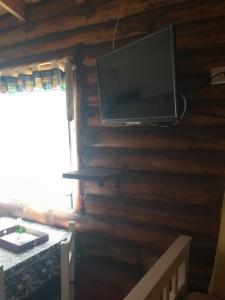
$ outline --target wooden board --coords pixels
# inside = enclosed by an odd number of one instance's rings
[[[66,178],[82,180],[90,180],[103,181],[107,179],[115,177],[121,174],[122,172],[123,171],[113,169],[99,168],[86,168],[80,170],[71,172],[63,173],[63,177]]]

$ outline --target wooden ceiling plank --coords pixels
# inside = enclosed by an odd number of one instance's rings
[[[20,20],[22,21],[26,21],[26,3],[22,0],[0,0],[0,6],[1,6],[5,9],[10,13]]]

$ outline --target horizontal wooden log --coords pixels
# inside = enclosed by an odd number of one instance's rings
[[[211,47],[213,48],[220,45],[223,46],[221,42],[223,41],[224,37],[219,27],[225,22],[224,19],[219,19],[215,22],[216,19],[212,19],[207,21],[207,26],[203,31],[203,22],[205,25],[205,20],[203,20],[195,27],[194,23],[186,27],[185,25],[181,26],[180,30],[178,31],[177,32],[177,37],[178,49],[181,51],[189,51],[193,49],[206,49]],[[203,40],[205,44],[203,46]],[[208,38],[208,42],[206,41]]]
[[[225,85],[220,84],[222,85],[217,85],[211,86],[207,85],[200,87],[196,90],[189,89],[184,92],[188,100],[189,99],[190,99],[190,103],[197,101],[202,101],[202,107],[204,107],[204,102],[208,100],[213,102],[219,100],[217,101],[221,100],[224,101],[223,94],[225,91]]]
[[[195,3],[185,0],[182,1],[174,0],[169,5],[177,4],[177,8],[172,10],[167,8],[169,4],[168,1],[160,1],[156,4],[148,0],[141,1],[133,0],[127,1],[125,7],[122,7],[120,0],[109,1],[98,1],[96,0],[91,3],[82,3],[79,5],[73,3],[64,5],[60,7],[58,6],[54,8],[55,14],[51,10],[51,4],[44,4],[31,7],[29,11],[29,20],[25,26],[17,26],[2,32],[1,36],[0,47],[25,42],[51,34],[103,23],[114,21],[122,14],[122,17],[126,17],[138,14],[149,12],[149,17],[151,21],[160,22],[161,25],[170,23],[176,19],[176,23],[195,21],[201,19],[213,17],[224,16],[224,3],[222,2],[212,3],[212,1],[208,1],[208,5],[204,1],[205,10],[200,9],[203,2],[199,0]],[[166,5],[166,11],[155,12],[154,10]],[[191,7],[191,13],[187,14],[187,9]],[[38,8],[38,6],[42,8],[42,12]],[[0,20],[0,27],[1,25],[1,18]]]
[[[141,276],[140,272],[134,269],[130,268],[126,268],[122,265],[109,263],[100,263],[92,262],[91,260],[87,260],[86,257],[83,261],[81,257],[80,265],[79,274],[81,273],[81,276],[90,277],[99,281],[103,284],[105,283],[118,288],[122,288],[126,290],[127,291],[131,289],[140,278]],[[107,298],[108,300],[108,295]]]
[[[210,49],[196,49],[193,51],[176,52],[176,59],[177,67],[179,71],[185,70],[185,72],[190,74],[197,73],[202,73],[200,72],[209,73],[210,68],[222,66],[225,58],[224,55],[224,47],[210,47]],[[80,58],[81,62],[84,67],[88,67],[90,68],[96,65],[96,59],[111,51],[112,47],[112,43],[108,43],[100,44],[93,46],[83,46],[80,54]],[[130,39],[126,39],[118,41],[118,48],[128,44],[136,40],[131,38]]]
[[[135,248],[134,245],[125,244],[120,242],[110,241],[107,239],[101,239],[97,237],[93,237],[89,235],[79,234],[78,235],[79,250],[82,255],[81,267],[82,269],[82,263],[87,263],[94,262],[98,265],[105,264],[113,264],[117,266],[117,268],[121,265],[121,273],[131,265],[134,267],[130,267],[130,271],[135,270],[139,271],[142,270],[144,272],[148,270],[164,251],[155,253],[151,250],[151,244],[148,250],[146,247],[142,248]],[[191,244],[192,249],[190,259],[191,257],[191,266],[198,266],[210,268],[213,264],[213,252],[215,252],[215,242],[213,247],[212,247],[203,241],[200,241],[200,243],[195,244],[195,242]],[[193,256],[193,250],[199,252]],[[127,263],[128,265],[121,264],[123,261]],[[109,272],[113,268],[109,267]],[[196,238],[196,242],[200,240]],[[138,268],[142,265],[142,269]],[[142,260],[142,263],[139,261]]]
[[[5,30],[10,27],[12,30],[12,28],[17,26],[21,26],[21,21],[18,19],[14,17],[9,13],[6,13],[0,16],[1,27],[0,30]]]
[[[117,218],[118,220],[122,220],[132,224],[144,224],[154,226],[158,228],[164,227],[173,230],[177,230],[177,228],[191,235],[191,233],[198,234],[210,237],[214,237],[218,235],[219,224],[218,220],[220,215],[220,210],[217,210],[217,218],[215,217],[210,219],[198,214],[194,211],[191,213],[187,211],[185,213],[185,205],[183,208],[183,212],[166,211],[165,209],[149,208],[145,206],[143,207],[139,204],[133,205],[132,201],[127,201],[120,202],[115,199],[111,200],[106,197],[101,197],[93,196],[86,195],[84,202],[85,211],[87,214],[99,217],[112,218]],[[211,209],[211,206],[208,207]]]
[[[84,70],[83,66],[84,67],[95,67],[97,57],[100,57],[107,53],[109,53],[112,49],[112,45],[111,40],[110,42],[96,45],[88,46],[83,45],[80,52],[79,53],[79,59],[81,68]],[[131,38],[130,39],[126,39],[118,41],[117,43],[117,47],[119,48],[136,40]]]
[[[201,240],[202,236],[200,234],[199,236],[194,238],[192,241],[191,247],[190,256],[191,265],[202,269],[206,269],[206,268],[212,272],[212,268],[213,268],[217,244],[217,239],[213,239],[209,238],[204,240]]]
[[[78,236],[79,250],[82,255],[83,260],[85,257],[90,260],[95,259],[99,261],[118,261],[136,268],[141,262],[140,248],[134,245],[130,245],[129,243],[117,242],[106,239],[104,239],[97,237],[90,236],[90,235],[81,234]]]
[[[73,46],[69,48],[61,49],[45,53],[45,52],[38,54],[34,55],[31,53],[19,60],[15,59],[9,60],[1,66],[1,69],[11,69],[23,66],[31,65],[36,64],[40,64],[47,61],[50,61],[59,59],[59,60],[69,56],[70,57],[71,57],[76,54],[76,50],[78,50]]]
[[[221,48],[199,49],[199,50],[181,53],[178,53],[177,58],[177,64],[178,70],[183,70],[187,73],[192,74],[205,73],[209,73],[211,68],[214,68],[222,66],[225,64],[224,48],[222,46]]]
[[[146,203],[154,201],[173,205],[182,208],[186,205],[185,209],[187,209],[189,205],[194,209],[204,209],[204,206],[211,202],[213,198],[216,205],[221,205],[223,196],[224,182],[216,178],[211,178],[196,176],[190,176],[156,173],[134,172],[130,172],[122,175],[120,181],[119,188],[116,186],[114,181],[108,181],[104,183],[104,186],[100,186],[96,183],[92,182],[84,182],[84,194],[93,194],[117,197],[121,198],[140,199],[146,200]]]
[[[31,53],[34,55],[39,55],[42,53],[47,53],[52,51],[66,49],[75,45],[78,45],[82,43],[88,45],[92,45],[112,41],[115,26],[115,22],[109,22],[106,24],[101,24],[90,27],[86,27],[81,29],[77,29],[55,34],[38,39],[33,40],[26,44],[19,44],[15,47],[2,48],[0,52],[0,68],[2,68],[8,64],[10,64],[9,56],[12,60],[11,64],[20,61],[25,57],[24,53]],[[206,28],[205,23],[201,21],[192,23],[185,26],[177,25],[177,44],[180,51],[195,49],[212,47],[216,45],[221,47],[224,43],[225,35],[220,29],[224,26],[225,21],[221,18],[215,23],[213,19],[208,22],[208,29]],[[121,20],[117,35],[118,40],[128,38],[141,36],[150,32],[149,28],[150,28],[152,24],[148,14],[140,15],[141,16],[129,17]],[[160,24],[155,26],[154,30],[163,26]],[[205,36],[204,32],[211,32],[210,36]]]
[[[85,205],[86,197],[87,199],[91,198],[94,202],[96,198],[97,203],[102,200],[106,202],[106,208],[107,206],[107,201],[124,204],[122,203],[130,203],[129,205],[132,207],[136,207],[145,208],[152,211],[156,210],[164,212],[165,210],[170,216],[174,213],[178,215],[182,215],[186,213],[191,214],[197,215],[201,218],[207,218],[207,219],[211,216],[214,221],[219,222],[218,217],[218,213],[221,208],[221,199],[217,196],[216,200],[213,196],[213,192],[211,195],[206,201],[198,202],[197,200],[190,203],[184,202],[181,199],[180,203],[176,203],[176,199],[170,199],[170,201],[164,201],[162,197],[149,197],[148,199],[139,197],[127,196],[124,194],[119,195],[111,193],[104,194],[102,190],[97,189],[93,189],[93,194],[87,193],[84,194],[84,198],[83,200]]]
[[[85,265],[89,266],[89,271],[93,272],[93,270],[98,270],[98,272],[91,273],[93,277],[98,279],[104,282],[114,282],[114,284],[118,284],[115,274],[117,274],[120,278],[123,276],[124,272],[128,271],[133,274],[140,274],[138,271],[138,267],[136,270],[124,265],[118,262],[109,260],[104,261],[100,260],[93,259],[93,255],[90,248],[90,257],[85,256],[81,256],[80,265],[80,273]],[[212,261],[208,264],[200,267],[194,264],[193,263],[193,257],[192,253],[194,250],[193,245],[191,245],[190,266],[190,273],[197,278],[204,276],[204,281],[199,285],[204,286],[206,279],[206,275],[208,279],[212,269]],[[107,274],[105,278],[101,278],[96,274],[102,274],[100,270],[103,265],[107,268]],[[203,257],[204,255],[204,250],[213,250],[208,248],[204,243],[201,247],[198,245],[199,251],[200,249]],[[152,261],[161,255],[166,249],[162,250],[161,248],[161,254],[159,251],[157,256],[152,257]],[[151,244],[149,244],[149,249],[151,249]],[[86,272],[86,276],[91,274]],[[120,283],[123,284],[123,283],[120,279]],[[193,270],[195,271],[193,274]]]
[[[99,260],[94,260],[93,262],[93,256],[91,252],[90,253],[89,259],[87,256],[81,257],[79,270],[82,272],[82,269],[86,263],[90,272],[85,272],[86,276],[89,274],[95,278],[97,277],[100,281],[113,283],[117,285],[118,281],[117,280],[119,275],[120,280],[122,275],[123,277],[124,272],[126,272],[126,268],[124,268],[124,265],[119,265],[119,264],[115,262],[112,264],[108,261],[109,262],[105,261],[103,265],[107,267],[107,275],[103,272],[105,274],[104,278],[100,277],[96,274],[102,274],[102,272],[100,272],[102,264]],[[192,274],[195,270],[193,276],[197,276],[197,278],[201,278],[203,280],[198,287],[201,286],[202,289],[205,286],[206,278],[210,274],[212,266],[207,264],[207,267],[204,267],[204,272],[202,272],[202,267],[200,268],[195,265],[195,263],[193,266],[192,255],[191,257],[190,268]],[[150,244],[148,244],[149,249],[151,249],[155,252],[154,246],[151,242]],[[206,250],[205,248],[201,248],[198,244],[198,248],[202,249],[201,252],[204,256],[204,250]],[[165,249],[157,249],[158,253],[162,253]],[[129,273],[131,272],[131,269],[127,269]],[[191,248],[191,252],[192,254],[192,250],[194,251],[195,250]],[[90,232],[93,233],[92,229]],[[121,279],[119,282],[122,283]],[[204,247],[206,246],[203,243]],[[109,237],[111,238],[111,234]],[[203,278],[202,274],[204,274]],[[204,276],[204,281],[203,279]],[[193,244],[192,247],[193,248]]]
[[[225,99],[221,97],[218,97],[218,98],[215,96],[211,98],[209,96],[208,99],[206,94],[205,96],[206,97],[205,99],[200,97],[201,98],[195,99],[190,99],[188,111],[189,112],[194,114],[195,113],[200,113],[204,114],[205,113],[209,115],[211,114],[213,116],[218,117],[216,116],[224,117],[225,115]],[[220,89],[220,92],[222,92],[222,89]],[[217,87],[219,87],[218,84]],[[216,89],[213,90],[216,91]]]
[[[223,47],[206,49],[201,49],[197,51],[190,51],[177,53],[176,57],[176,61],[178,73],[178,78],[180,73],[184,72],[187,74],[195,74],[198,79],[198,74],[206,74],[210,75],[211,68],[215,68],[225,64],[225,58],[224,54],[225,50]],[[83,46],[80,55],[80,59],[82,63],[82,71],[84,74],[84,82],[88,85],[92,85],[96,84],[97,80],[95,69],[96,61],[97,57],[100,57],[107,53],[111,51],[111,43],[107,43],[94,46]],[[122,46],[128,44],[134,40],[124,40],[119,42],[119,46]],[[215,86],[210,86],[212,89],[217,88],[223,88],[223,85],[219,85]]]
[[[94,128],[89,126],[82,130],[82,141],[84,145],[89,146],[102,147],[125,148],[141,149],[162,150],[166,149],[169,150],[193,150],[216,151],[224,151],[225,147],[225,143],[223,126],[202,126],[184,127],[174,126],[174,128],[156,128],[152,127],[144,128],[139,127],[107,128]]]
[[[126,269],[122,268],[119,270],[114,267],[107,265],[104,266],[95,264],[90,261],[81,261],[80,266],[80,276],[84,276],[83,280],[89,277],[97,279],[101,284],[106,283],[115,286],[120,286],[123,282],[125,285],[129,291],[132,287],[133,281],[138,281],[140,276],[137,272],[131,271],[133,270],[128,270],[128,274]],[[189,268],[189,280],[191,289],[201,291],[207,291],[207,290],[212,268],[208,266],[203,269],[191,265]],[[129,278],[126,282],[124,276]],[[96,289],[96,284],[95,287]]]
[[[128,293],[130,290],[130,286],[129,288],[119,287],[115,285],[115,282],[113,285],[110,283],[104,282],[100,279],[96,279],[95,277],[95,273],[87,274],[86,270],[90,271],[90,269],[86,263],[86,267],[86,268],[82,265],[81,265],[79,274],[78,278],[79,294],[79,299],[84,299],[82,300],[94,298],[95,299],[101,299],[105,297],[106,294],[107,296],[107,300],[123,299]]]
[[[120,169],[124,169],[165,173],[205,175],[218,175],[224,177],[225,171],[225,159],[224,154],[220,152],[184,151],[162,150],[149,151],[141,150],[124,149],[104,148],[99,148],[92,147],[88,148],[83,148],[80,159],[85,167],[95,167],[112,168],[116,165]]]
[[[212,269],[211,265],[209,268],[202,268],[194,267],[190,266],[189,269],[188,289],[191,293],[191,291],[197,291],[205,293],[207,293],[211,275],[212,273]]]
[[[30,4],[30,8],[29,15],[30,20],[36,21],[38,20],[45,19],[56,16],[60,16],[63,12],[64,10],[66,11],[69,9],[75,9],[75,8],[79,11],[81,6],[86,7],[85,2],[84,0],[62,0],[54,0],[54,2],[50,1],[40,2],[38,2]]]
[[[212,126],[219,126],[224,125],[225,119],[224,115],[223,110],[215,109],[211,108],[212,111],[208,113],[209,112],[202,112],[197,110],[186,114],[185,118],[179,123],[181,127],[190,126],[207,126],[205,127]],[[214,112],[215,110],[215,114]]]
[[[92,1],[92,3],[86,3],[82,0],[63,0],[63,7],[61,0],[55,0],[54,2],[48,1],[31,4],[29,8],[29,20],[30,24],[34,24],[36,27],[42,20],[42,23],[46,22],[49,20],[54,20],[52,23],[56,25],[54,19],[58,17],[59,23],[64,22],[68,26],[72,24],[74,28],[78,27],[82,27],[82,24],[87,24],[87,22],[91,25],[95,24],[99,22],[105,22],[117,18],[121,10],[121,3],[118,1],[114,1],[111,3],[107,3],[107,1]],[[133,14],[143,12],[144,8],[153,11],[161,8],[167,7],[172,4],[174,5],[178,4],[179,5],[186,2],[191,2],[187,0],[174,0],[170,1],[166,0],[161,0],[156,2],[148,1],[143,1],[143,3],[139,3],[134,0],[132,1],[127,1],[126,8],[125,12],[124,10],[122,15],[127,15],[132,14],[130,10],[133,10]],[[7,17],[7,19],[1,16],[0,21],[0,28],[7,29],[11,27],[15,27],[15,25],[19,25],[19,22],[15,23],[13,18]],[[57,32],[64,30],[58,25]],[[98,9],[99,10],[104,13],[101,17],[98,13]],[[74,15],[77,20],[71,20]],[[43,28],[44,32],[47,28]],[[111,15],[107,12],[110,11]],[[71,28],[70,26],[65,28]],[[105,11],[102,9],[105,8]],[[199,4],[202,2],[201,0]]]
[[[53,15],[49,9],[49,5],[42,5],[42,11],[38,10],[34,7],[30,9],[30,17],[26,26],[18,26],[12,29],[8,28],[7,33],[2,33],[2,38],[0,43],[0,47],[12,44],[12,39],[14,44],[31,40],[55,33],[68,31],[69,30],[97,24],[109,22],[118,18],[121,11],[121,5],[120,1],[116,0],[110,2],[104,1],[96,1],[96,0],[91,3],[76,5],[71,4],[59,7],[56,13]],[[128,1],[125,13],[126,16],[144,12],[149,6],[149,0],[145,0],[140,3],[139,1]],[[33,14],[32,9],[37,12]],[[46,14],[42,14],[44,10]],[[28,28],[25,32],[24,28]],[[39,15],[39,20],[37,19]]]
[[[117,221],[104,220],[100,218],[93,217],[86,215],[75,215],[76,225],[76,230],[77,232],[110,239],[113,240],[131,242],[138,245],[152,244],[152,248],[155,251],[160,251],[168,246],[176,237],[178,233],[171,232],[164,230],[159,230],[159,231],[147,229],[142,226],[134,226],[129,224],[121,223]]]
[[[176,53],[176,61],[178,73],[178,78],[180,73],[193,74],[197,77],[202,74],[206,74],[210,75],[211,68],[219,67],[225,65],[225,58],[224,54],[225,50],[223,47],[206,49],[201,49],[193,51],[183,52]],[[107,43],[94,46],[84,46],[80,54],[80,59],[82,63],[82,71],[85,76],[84,80],[87,84],[94,85],[97,81],[95,70],[96,58],[100,57],[107,53],[111,51],[111,43]],[[123,40],[118,43],[118,47],[128,44],[134,40],[132,39],[128,40]],[[219,85],[216,87],[224,87]]]
[[[135,248],[133,244],[128,248],[124,248],[124,243],[119,243],[110,241],[106,239],[100,239],[96,237],[92,237],[87,235],[82,235],[78,234],[79,250],[81,254],[81,261],[79,261],[81,268],[83,264],[93,263],[98,266],[102,264],[111,266],[108,269],[110,274],[112,269],[112,263],[117,269],[119,268],[122,274],[125,270],[129,269],[130,272],[134,272],[144,274],[157,260],[163,253],[165,251],[154,253],[152,250],[150,244],[148,250],[146,247],[140,248]],[[212,269],[216,243],[212,246],[202,242],[195,245],[192,242],[191,247],[190,264],[192,268],[199,269],[203,269],[209,273]],[[124,261],[127,264],[123,264]]]
[[[53,209],[48,209],[36,206],[28,205],[28,204],[16,201],[10,201],[6,203],[0,203],[0,206],[1,216],[8,216],[16,218],[20,217],[26,220],[32,221],[51,226],[61,227],[64,228],[68,228],[68,222],[73,219],[74,212],[72,210],[62,211],[57,210]]]
[[[190,261],[189,265],[196,268],[206,270],[204,269],[211,270],[212,270],[216,250],[217,240],[210,237],[205,237],[201,235],[193,235],[192,238],[190,246],[190,255],[189,257]],[[155,258],[159,258],[164,253],[166,249],[163,252],[159,253],[161,252],[154,253],[152,249],[151,250],[151,245],[147,245],[149,246],[143,248],[143,254],[146,258],[150,257],[150,262],[151,264],[151,260]]]
[[[113,35],[115,24],[111,23],[107,23],[94,26],[90,28],[89,27],[82,29],[78,30],[74,30],[55,34],[49,37],[40,38],[24,44],[20,44],[15,47],[10,47],[0,50],[0,68],[4,68],[10,65],[21,63],[26,56],[25,53],[32,54],[33,57],[46,53],[47,54],[54,51],[60,51],[83,44],[95,44],[105,42],[113,39]],[[135,31],[135,24],[130,23],[130,27],[127,23],[126,28],[126,33],[123,31],[122,36],[128,35],[135,36],[143,34],[143,29],[138,28],[137,27]],[[118,38],[121,38],[121,29],[118,32]],[[10,56],[12,61],[9,60]]]
[[[87,261],[102,264],[102,263],[111,265],[116,264],[121,267],[128,268],[132,271],[136,269],[138,272],[142,272],[147,265],[151,267],[156,260],[163,254],[166,249],[164,249],[155,253],[151,247],[151,245],[146,245],[138,249],[138,260],[133,260],[137,263],[132,263],[128,262],[125,258],[117,257],[113,254],[111,257],[112,251],[111,249],[107,250],[112,243],[112,241],[107,240],[102,238],[78,234],[78,241],[80,246],[81,244],[80,250],[82,253],[82,261]],[[195,268],[208,269],[212,268],[213,264],[216,246],[216,240],[214,240],[212,244],[209,239],[202,240],[201,236],[197,236],[192,239],[191,247],[190,262],[190,266]],[[113,253],[117,249],[121,249],[121,242],[113,241]],[[134,247],[134,245],[130,245],[130,249]],[[127,256],[130,256],[129,251]],[[82,241],[84,237],[85,241]]]

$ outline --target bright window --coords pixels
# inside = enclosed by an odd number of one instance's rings
[[[0,201],[16,200],[44,207],[56,209],[67,209],[71,208],[72,198],[74,191],[74,181],[62,179],[62,173],[71,169],[70,158],[68,129],[68,125],[66,117],[66,96],[64,91],[48,90],[50,91],[37,91],[30,93],[0,94],[0,137],[1,141],[0,145]]]

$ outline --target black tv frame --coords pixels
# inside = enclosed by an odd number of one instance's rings
[[[178,121],[178,98],[177,93],[176,70],[176,36],[175,25],[171,23],[170,25],[152,33],[144,37],[115,50],[97,59],[96,64],[97,75],[98,81],[98,90],[100,98],[100,105],[101,119],[102,123],[107,124],[130,124],[157,123],[173,123]],[[99,80],[100,77],[99,64],[102,58],[109,57],[113,55],[118,52],[122,51],[127,48],[137,44],[142,41],[152,36],[159,34],[164,31],[168,30],[169,28],[171,32],[172,47],[171,51],[173,80],[173,88],[174,102],[175,114],[170,116],[149,117],[127,118],[121,118],[117,119],[111,118],[104,118],[102,106],[102,100],[103,96],[101,90],[101,79]]]

